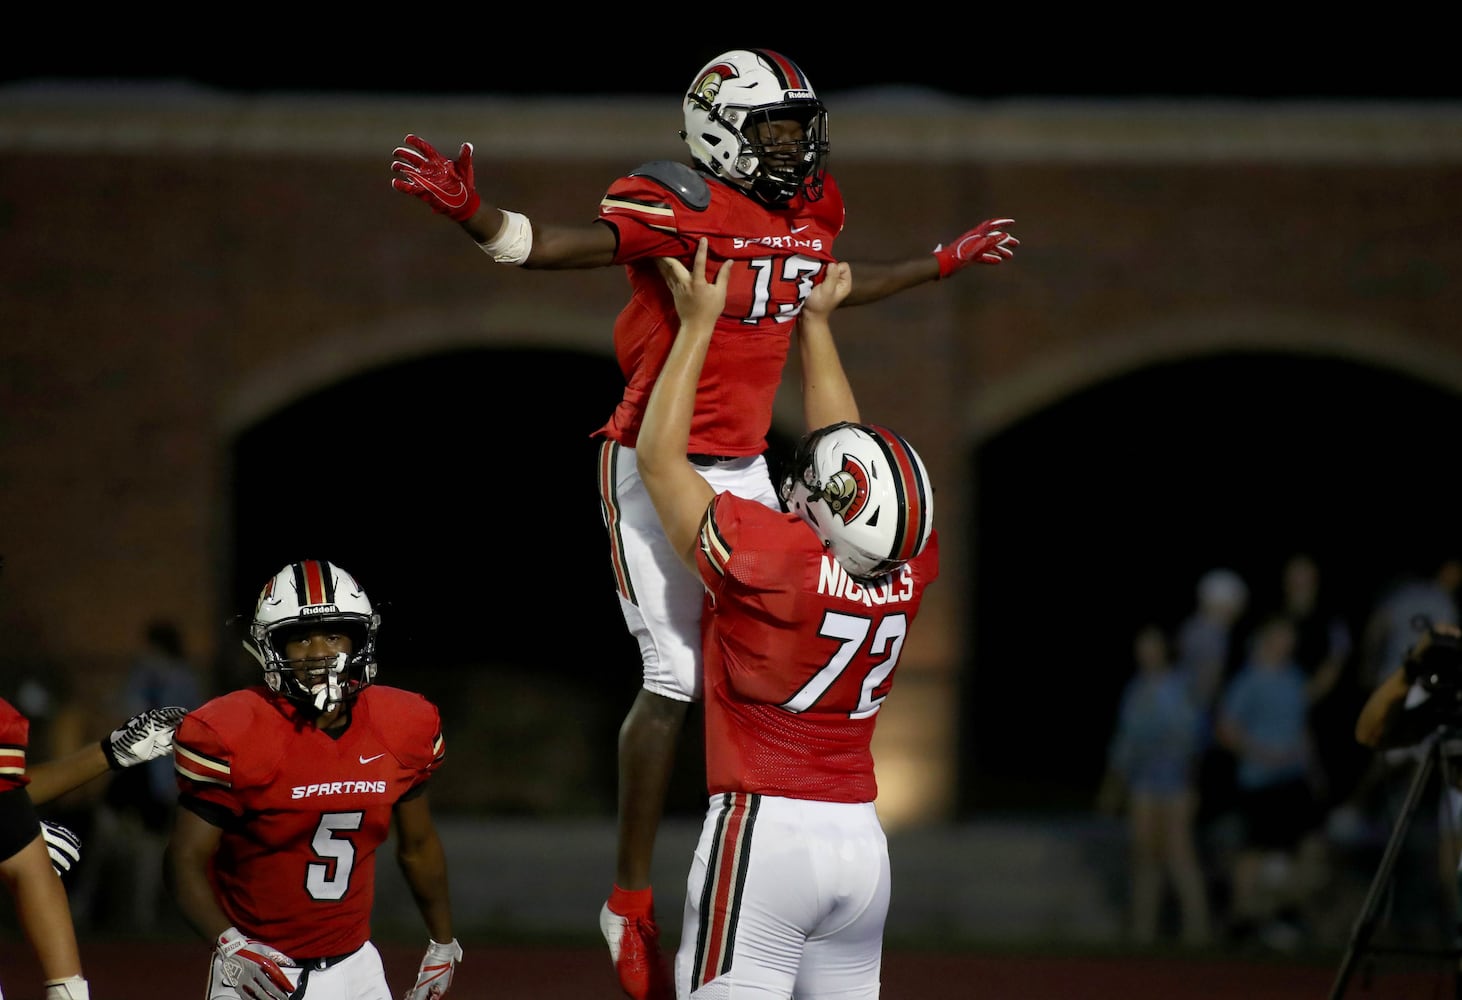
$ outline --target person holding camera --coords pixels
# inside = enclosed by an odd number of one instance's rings
[[[1462,628],[1449,622],[1435,623],[1420,618],[1412,624],[1418,636],[1400,663],[1376,685],[1357,717],[1354,734],[1359,743],[1373,750],[1421,757],[1417,745],[1433,736],[1444,741],[1438,749],[1450,764],[1430,773],[1428,786],[1417,801],[1425,822],[1411,824],[1420,836],[1410,836],[1395,872],[1397,881],[1394,923],[1405,940],[1421,944],[1449,942],[1457,908],[1458,848],[1455,835],[1456,818],[1462,810],[1462,775],[1454,773],[1462,746],[1446,732],[1462,723]],[[1408,792],[1411,781],[1390,781],[1387,810],[1400,821],[1401,797]]]
[[[1407,746],[1423,738],[1441,722],[1446,713],[1446,708],[1432,700],[1437,695],[1455,704],[1462,689],[1462,629],[1450,623],[1427,624],[1398,667],[1382,679],[1362,707],[1355,726],[1355,738],[1366,747],[1378,750]]]

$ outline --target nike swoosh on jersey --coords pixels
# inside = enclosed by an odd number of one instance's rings
[[[810,224],[805,224],[798,227],[791,227],[791,233],[795,235],[800,233],[809,228]]]
[[[386,755],[383,753],[368,757],[359,754],[358,759],[359,763],[363,765],[368,764]]]

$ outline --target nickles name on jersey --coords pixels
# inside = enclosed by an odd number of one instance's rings
[[[868,607],[909,601],[914,596],[914,582],[912,570],[907,564],[882,579],[873,587],[866,586],[851,577],[836,559],[825,553],[821,558],[818,585],[818,593],[844,599]]]
[[[353,781],[338,781],[296,786],[291,789],[291,799],[299,799],[364,794],[386,794],[389,782],[382,780],[355,780]]]

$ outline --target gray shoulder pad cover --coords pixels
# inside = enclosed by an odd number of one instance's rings
[[[710,190],[704,178],[696,171],[685,164],[674,161],[659,160],[646,163],[629,172],[630,177],[646,177],[659,183],[671,192],[686,206],[696,211],[705,211],[710,205]]]

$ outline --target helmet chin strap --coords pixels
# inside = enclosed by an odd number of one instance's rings
[[[327,670],[325,686],[313,696],[315,709],[322,713],[336,710],[344,701],[344,689],[341,679],[344,675],[348,657],[346,653],[340,651],[336,656],[335,663]]]

